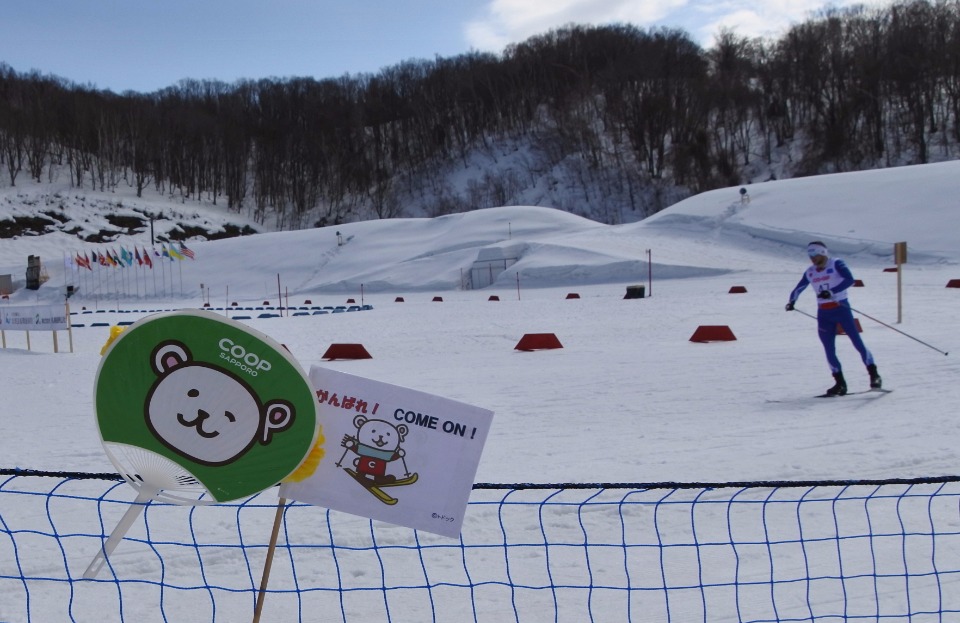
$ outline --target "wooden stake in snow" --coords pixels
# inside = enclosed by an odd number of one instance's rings
[[[262,576],[253,619],[253,623],[259,623],[261,616],[264,602],[277,541],[282,518],[286,503],[285,499],[281,497],[278,504]]]

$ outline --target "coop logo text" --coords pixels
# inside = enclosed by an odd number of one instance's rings
[[[250,351],[228,338],[224,338],[219,341],[220,353],[220,358],[229,364],[237,367],[242,371],[247,373],[255,377],[261,372],[268,372],[272,367],[269,361]]]

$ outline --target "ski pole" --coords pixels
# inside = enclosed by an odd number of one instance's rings
[[[816,316],[813,315],[796,308],[790,311],[796,311],[810,318],[817,319]]]
[[[875,318],[861,311],[851,307],[852,311],[861,315],[885,327],[895,331],[929,348],[946,356],[949,353],[936,348],[929,344],[898,329]]]

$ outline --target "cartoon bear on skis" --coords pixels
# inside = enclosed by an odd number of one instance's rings
[[[401,446],[409,431],[408,427],[403,424],[395,426],[385,420],[369,419],[359,415],[352,421],[357,430],[355,435],[344,435],[340,445],[346,449],[336,465],[342,468],[342,463],[348,452],[352,452],[358,456],[351,461],[355,469],[345,468],[343,469],[381,501],[390,505],[396,504],[398,500],[383,491],[381,487],[392,487],[409,485],[417,482],[418,474],[409,472],[405,459],[405,451]],[[399,459],[403,465],[404,477],[400,478],[387,472],[388,464]]]

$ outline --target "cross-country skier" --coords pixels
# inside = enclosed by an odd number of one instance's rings
[[[841,258],[830,258],[826,245],[818,240],[808,244],[807,249],[812,265],[806,269],[799,282],[790,294],[789,301],[784,308],[791,312],[799,296],[811,283],[817,294],[818,310],[817,317],[819,338],[823,345],[828,363],[836,383],[826,391],[825,396],[841,396],[847,394],[847,386],[842,371],[842,366],[836,354],[835,343],[838,324],[842,327],[859,353],[868,370],[871,389],[881,389],[882,382],[872,355],[861,339],[847,297],[849,288],[855,281],[850,270]]]

